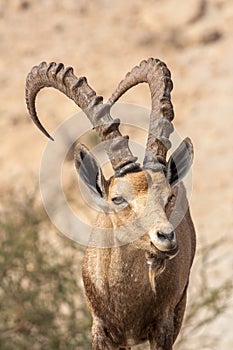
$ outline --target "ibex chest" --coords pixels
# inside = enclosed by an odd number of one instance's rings
[[[125,247],[123,248],[115,249],[110,252],[104,251],[99,251],[96,255],[96,251],[89,252],[88,256],[84,263],[85,267],[84,271],[88,271],[88,275],[84,277],[93,283],[96,295],[102,301],[106,308],[106,311],[110,310],[122,320],[129,321],[129,318],[137,317],[138,314],[146,314],[155,302],[155,295],[151,287],[149,279],[149,268],[146,262],[145,253],[140,251],[132,252],[130,248]],[[96,300],[96,307],[98,307],[98,301]]]

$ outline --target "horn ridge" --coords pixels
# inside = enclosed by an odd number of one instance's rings
[[[119,130],[120,121],[117,119],[113,120],[110,114],[111,105],[107,104],[103,104],[103,96],[97,96],[95,91],[90,86],[85,77],[76,78],[72,67],[66,67],[61,63],[52,62],[48,64],[43,61],[37,66],[33,67],[27,77],[26,82],[25,95],[27,107],[30,115],[33,121],[40,130],[48,137],[53,140],[53,139],[41,123],[38,117],[35,105],[36,96],[41,89],[45,87],[52,87],[58,90],[74,101],[85,113],[98,133],[99,133],[101,141],[106,141],[105,146],[106,152],[113,166],[114,170],[119,169],[125,165],[125,163],[131,163],[131,168],[140,168],[136,161],[137,158],[133,156],[128,144],[128,139],[122,136]]]
[[[150,120],[146,150],[146,154],[151,151],[154,155],[154,162],[161,161],[161,157],[157,157],[156,150],[156,143],[159,139],[164,145],[164,152],[163,152],[165,159],[163,159],[162,163],[166,163],[166,154],[168,149],[170,148],[169,137],[173,129],[172,124],[169,128],[167,121],[171,124],[174,117],[173,107],[170,99],[170,95],[173,85],[171,78],[171,74],[165,63],[158,59],[150,58],[147,60],[143,60],[139,65],[134,67],[131,71],[127,73],[124,79],[120,83],[108,101],[111,106],[128,90],[132,87],[140,83],[147,83],[150,89],[152,105],[151,110]],[[157,129],[158,120],[162,120],[162,128]],[[161,148],[161,144],[159,148]]]
[[[50,138],[52,138],[40,122],[36,112],[35,103],[36,97],[38,93],[42,88],[47,87],[52,87],[59,90],[73,100],[81,109],[87,108],[92,100],[96,95],[95,91],[91,89],[86,80],[82,79],[79,86],[80,91],[77,94],[77,89],[73,89],[73,87],[77,82],[78,78],[74,75],[72,66],[65,68],[62,63],[58,63],[52,62],[48,64],[45,62],[41,62],[38,66],[34,66],[31,70],[27,77],[26,81],[26,85],[25,94],[27,107],[30,115],[33,121],[42,132]]]

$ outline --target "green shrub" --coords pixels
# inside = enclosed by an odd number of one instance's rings
[[[80,247],[77,245],[53,232],[46,215],[42,209],[36,206],[34,197],[26,197],[23,202],[17,202],[12,195],[4,203],[4,208],[0,215],[0,349],[4,350],[39,349],[62,349],[66,350],[73,349],[90,349],[90,331],[91,325],[90,316],[87,310],[81,285],[81,273],[80,269],[81,261]]]

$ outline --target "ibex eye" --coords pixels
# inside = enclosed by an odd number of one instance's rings
[[[112,202],[116,205],[120,205],[127,202],[126,201],[122,196],[117,196],[113,198],[112,197]]]

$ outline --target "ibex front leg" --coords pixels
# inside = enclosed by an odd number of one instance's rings
[[[168,319],[166,325],[160,327],[160,329],[157,329],[149,335],[150,350],[172,350],[173,348],[173,330],[174,328],[172,319],[169,320]]]
[[[110,338],[107,333],[100,321],[98,319],[94,319],[93,321],[92,332],[92,350],[125,350],[125,348],[121,348],[115,344],[114,343]],[[126,348],[126,350],[130,350],[130,348]]]
[[[150,342],[150,350],[172,350],[172,342],[169,341],[169,345],[168,343],[163,345],[162,346],[157,343],[154,339],[152,339],[148,342]]]

